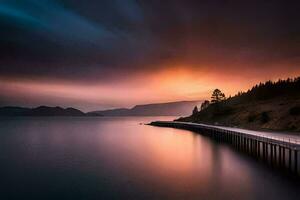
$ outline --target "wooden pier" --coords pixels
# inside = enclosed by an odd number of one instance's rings
[[[286,171],[291,174],[296,176],[300,176],[299,169],[299,161],[300,139],[280,136],[276,136],[276,134],[272,134],[267,132],[253,131],[242,129],[227,127],[193,123],[185,122],[161,121],[151,122],[150,125],[164,127],[169,127],[183,129],[193,131],[212,138],[213,139],[218,141],[227,143],[231,145],[238,150],[246,153],[260,160],[273,167],[279,168]]]

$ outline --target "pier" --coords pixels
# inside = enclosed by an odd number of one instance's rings
[[[281,134],[279,133],[247,130],[238,128],[227,127],[202,124],[186,122],[164,121],[156,121],[149,124],[150,125],[162,127],[168,127],[181,129],[188,130],[207,136],[217,141],[227,143],[229,144],[239,151],[246,153],[255,158],[264,162],[272,167],[281,169],[295,176],[299,177],[299,165],[300,137]]]

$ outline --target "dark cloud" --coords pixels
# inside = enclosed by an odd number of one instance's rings
[[[292,64],[297,65],[300,49],[300,25],[298,21],[300,17],[300,4],[295,1],[266,1],[202,0],[154,0],[150,1],[126,0],[91,0],[87,1],[75,0],[1,0],[0,5],[0,78],[30,78],[61,79],[87,81],[103,79],[104,80],[138,71],[153,70],[161,66],[165,62],[190,62],[212,64],[222,67],[227,63],[238,61],[260,66],[264,64],[267,69],[269,64],[281,61],[291,60]]]

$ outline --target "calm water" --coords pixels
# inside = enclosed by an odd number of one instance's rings
[[[158,199],[252,199],[300,199],[300,187],[289,179],[276,175],[275,171],[270,171],[261,164],[235,151],[226,145],[218,144],[205,137],[188,131],[139,125],[157,119],[169,119],[167,118],[147,118],[28,118],[0,119],[0,199]]]

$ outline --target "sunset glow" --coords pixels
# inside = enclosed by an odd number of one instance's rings
[[[174,68],[168,68],[143,75],[132,76],[116,81],[115,80],[104,83],[98,82],[83,84],[76,82],[68,82],[45,80],[28,80],[24,79],[16,80],[2,80],[0,89],[4,100],[13,99],[15,104],[26,105],[32,106],[45,104],[54,106],[57,105],[66,106],[71,105],[76,106],[84,110],[89,110],[97,108],[110,108],[123,106],[128,107],[138,104],[157,102],[162,102],[186,100],[200,100],[209,99],[212,91],[216,88],[220,88],[225,92],[227,96],[234,95],[239,91],[244,91],[250,88],[259,81],[274,80],[296,76],[300,71],[296,69],[289,72],[280,72],[280,69],[273,74],[263,74],[256,76],[240,73],[240,75],[234,74],[218,74],[214,72],[199,70],[185,66],[179,66]]]
[[[281,4],[276,2],[271,9],[267,3],[258,7],[252,1],[241,3],[229,3],[220,10],[212,3],[188,3],[183,1],[151,3],[139,3],[130,1],[128,10],[118,4],[98,2],[85,5],[78,3],[53,1],[31,2],[26,6],[7,1],[0,4],[0,16],[3,16],[1,37],[0,80],[0,105],[36,106],[41,105],[73,106],[85,110],[120,107],[129,107],[139,104],[172,101],[209,99],[213,89],[220,88],[228,96],[250,88],[257,83],[269,80],[283,79],[300,75],[300,64],[297,28],[291,19],[282,17]],[[251,15],[255,12],[262,19],[257,22],[257,18]],[[264,7],[268,8],[268,13],[260,9]],[[294,12],[290,9],[287,14]],[[156,10],[157,15],[151,11]],[[93,9],[97,6],[97,12]]]

